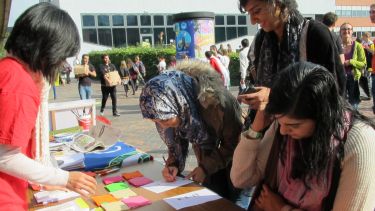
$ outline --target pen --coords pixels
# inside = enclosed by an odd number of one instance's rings
[[[109,169],[109,170],[102,172],[104,173],[99,173],[99,176],[105,176],[106,175],[117,171],[121,169],[119,168],[112,168],[114,169]]]
[[[167,165],[167,162],[164,156],[161,157],[163,158],[165,165],[165,167],[167,167],[169,174],[173,176],[173,172],[171,171]]]

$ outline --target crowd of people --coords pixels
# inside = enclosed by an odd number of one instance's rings
[[[139,100],[139,104],[143,118],[154,122],[160,137],[167,146],[168,156],[161,174],[167,182],[175,181],[177,176],[184,176],[212,190],[221,196],[241,205],[246,209],[267,211],[282,210],[375,210],[375,183],[371,177],[375,172],[375,122],[359,113],[358,106],[360,102],[359,87],[363,87],[365,93],[371,96],[368,82],[360,79],[372,77],[372,98],[374,99],[375,67],[374,44],[365,33],[360,43],[353,39],[353,26],[349,23],[342,23],[339,36],[335,36],[330,28],[335,21],[335,16],[328,13],[323,22],[306,19],[298,12],[296,0],[239,0],[239,11],[249,13],[251,24],[259,24],[261,28],[250,45],[247,39],[242,40],[239,52],[241,78],[239,96],[234,96],[228,89],[230,85],[229,60],[230,46],[221,45],[219,49],[214,45],[205,54],[208,62],[188,59],[178,62],[172,57],[168,66],[163,55],[158,57],[158,75],[145,82],[146,67],[138,56],[121,61],[118,69],[110,60],[109,55],[103,53],[101,65],[97,68],[90,64],[88,55],[84,54],[80,63],[77,56],[74,65],[82,65],[88,70],[77,78],[80,99],[90,99],[92,95],[91,78],[97,75],[100,79],[102,96],[100,115],[104,115],[107,99],[111,96],[113,117],[121,116],[117,108],[117,85],[123,84],[126,98],[130,89],[134,96],[139,85],[143,85]],[[66,58],[76,56],[80,47],[78,31],[71,17],[64,11],[48,3],[39,3],[26,10],[17,20],[5,46],[8,56],[0,60],[0,119],[0,179],[0,210],[27,210],[26,194],[28,183],[43,185],[45,189],[70,189],[84,195],[94,194],[97,186],[95,179],[83,173],[74,171],[69,172],[42,164],[35,160],[37,142],[35,129],[45,88],[54,85],[61,68],[66,69]],[[191,143],[198,165],[187,175],[182,175],[188,155],[189,144]],[[240,102],[250,106],[249,125],[244,127]],[[370,18],[375,24],[375,4],[370,6]],[[247,195],[249,189],[254,189],[251,199]],[[248,80],[255,86],[250,93]]]

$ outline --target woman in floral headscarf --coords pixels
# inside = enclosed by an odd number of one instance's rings
[[[189,61],[177,65],[175,70],[166,71],[147,82],[140,96],[140,107],[144,118],[149,119],[156,123],[156,127],[160,136],[166,144],[168,148],[168,158],[162,173],[166,181],[172,182],[184,170],[186,158],[188,154],[189,141],[192,145],[198,161],[198,166],[187,177],[208,187],[222,196],[235,201],[240,191],[234,189],[230,181],[229,175],[234,148],[238,143],[242,125],[241,120],[241,110],[237,101],[223,86],[219,75],[207,63],[195,61]]]

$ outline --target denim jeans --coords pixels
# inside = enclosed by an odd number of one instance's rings
[[[91,86],[85,86],[79,85],[79,91],[80,99],[82,100],[87,99],[91,99],[92,91],[92,90]]]

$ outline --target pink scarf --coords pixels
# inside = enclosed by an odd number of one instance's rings
[[[278,161],[278,167],[277,171],[278,177],[278,190],[279,194],[283,196],[290,204],[301,209],[311,211],[317,211],[322,210],[323,203],[323,199],[329,195],[332,179],[333,167],[333,163],[334,159],[328,164],[328,168],[324,171],[322,175],[324,178],[318,181],[319,178],[315,177],[308,181],[311,188],[307,188],[304,184],[303,180],[299,179],[293,179],[291,175],[293,160],[295,156],[295,151],[294,153],[295,146],[299,142],[296,140],[294,140],[288,137],[286,148],[286,152],[285,167],[281,162],[281,160]],[[345,116],[344,125],[344,129],[341,135],[344,136],[344,133],[347,133],[349,129],[350,117],[350,113],[346,112]],[[333,144],[336,151],[339,141],[335,138],[332,137],[331,141]]]

